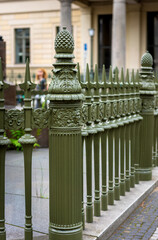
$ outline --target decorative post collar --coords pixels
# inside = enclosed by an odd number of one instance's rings
[[[49,86],[47,99],[52,100],[81,100],[83,99],[83,95],[81,92],[81,86],[79,82],[76,66],[76,65],[77,64],[73,63],[74,54],[73,56],[74,45],[74,41],[72,35],[68,32],[64,26],[63,30],[58,33],[55,42],[55,47],[56,55],[55,53],[56,62],[57,63],[53,64],[54,68],[52,71],[53,73],[53,77],[51,82]]]

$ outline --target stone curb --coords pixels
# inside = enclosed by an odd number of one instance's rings
[[[109,238],[114,232],[126,219],[142,202],[158,185],[158,167],[153,169],[153,176],[152,180],[147,182],[147,181],[142,182],[141,181],[139,185],[135,185],[136,187],[132,189],[128,194],[127,192],[125,197],[121,197],[121,201],[116,201],[116,204],[113,206],[109,206],[109,210],[105,212],[100,212],[102,213],[101,217],[97,218],[98,217],[94,217],[94,223],[88,224],[86,224],[86,228],[83,232],[83,240],[91,239],[98,240],[105,240]],[[131,195],[131,193],[136,194],[136,196],[134,200],[130,201]],[[129,202],[129,206],[125,206],[123,208],[121,204],[125,204],[126,204],[126,202]],[[100,226],[98,225],[104,225],[103,229],[100,228],[97,232],[97,228]],[[119,207],[120,209],[120,214],[118,210],[118,209]],[[124,199],[123,203],[121,203],[122,201]],[[116,216],[117,214],[118,212],[118,216]],[[134,192],[137,191],[137,193]],[[143,188],[145,189],[140,189]],[[95,229],[94,231],[92,230]]]

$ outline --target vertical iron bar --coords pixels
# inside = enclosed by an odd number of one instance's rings
[[[110,205],[114,205],[114,193],[113,178],[113,168],[114,164],[113,159],[113,136],[114,130],[112,129],[111,128],[108,132],[108,146],[109,160],[108,165],[109,163],[109,180],[108,195],[108,204]]]
[[[86,214],[86,220],[88,223],[92,223],[93,221],[93,212],[92,195],[92,134],[89,134],[86,138],[86,169],[87,185],[87,197]]]
[[[129,193],[130,189],[130,167],[129,163],[130,165],[129,160],[129,137],[130,127],[131,127],[130,125],[126,125],[125,128],[125,134],[126,138],[125,136],[126,142],[125,140],[126,152],[126,177],[125,181],[126,185],[126,191],[128,191]]]
[[[119,127],[115,129],[115,189],[114,187],[115,193],[115,200],[120,200],[120,189],[119,174],[119,145],[120,131],[120,127]]]
[[[25,78],[25,82],[22,84],[20,84],[20,88],[24,90],[25,97],[24,101],[25,123],[25,135],[23,136],[19,139],[19,143],[21,143],[23,147],[24,158],[25,182],[25,233],[25,239],[27,240],[31,240],[33,239],[32,218],[32,203],[31,199],[32,191],[32,154],[33,146],[36,141],[35,137],[31,135],[32,125],[32,120],[31,93],[31,89],[34,89],[36,85],[35,84],[31,82],[30,72],[28,59],[27,58],[26,67]]]
[[[3,79],[2,66],[1,57],[0,59],[0,239],[2,240],[6,240],[5,220],[5,155],[7,147],[10,142],[7,137],[4,137],[5,125],[5,116],[4,97],[4,89],[6,89],[9,85],[4,82]]]
[[[102,134],[101,132],[101,146],[102,152],[101,150],[102,154],[102,190],[101,201],[102,205],[101,209],[104,211],[106,211],[108,208],[108,203],[107,186],[107,131],[109,130],[105,130]]]

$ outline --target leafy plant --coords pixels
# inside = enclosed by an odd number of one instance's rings
[[[10,133],[11,131],[12,138],[10,138],[11,143],[15,146],[17,151],[19,151],[23,150],[22,145],[17,141],[25,134],[24,130],[11,130]]]
[[[17,141],[25,134],[24,130],[10,130],[11,134],[11,136],[10,140],[13,146],[15,146],[15,147],[17,151],[21,151],[23,150],[22,145]],[[36,148],[41,146],[37,143],[35,143],[33,147]],[[39,129],[38,128],[39,132],[38,130],[38,137],[41,133],[41,130]]]
[[[40,147],[41,146],[37,143],[35,143],[33,147],[36,148],[36,147]]]

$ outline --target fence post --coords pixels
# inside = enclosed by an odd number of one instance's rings
[[[143,119],[141,123],[140,136],[140,148],[141,152],[140,163],[140,170],[139,168],[140,176],[140,180],[151,180],[152,178],[152,151],[154,127],[154,116],[155,96],[156,92],[155,89],[154,76],[152,67],[153,63],[153,59],[150,53],[146,52],[142,57],[141,59],[141,63],[140,78],[142,85],[140,91],[140,95],[142,102],[141,117],[142,115]]]
[[[0,59],[0,239],[2,240],[6,240],[5,221],[5,154],[7,147],[10,142],[7,137],[4,136],[5,122],[5,117],[4,98],[4,89],[8,87],[8,84],[4,83],[3,80],[2,68],[1,57]]]
[[[32,127],[32,117],[31,96],[31,90],[35,89],[36,85],[35,84],[31,82],[30,72],[28,59],[27,58],[25,77],[25,82],[21,84],[20,83],[20,88],[24,90],[25,97],[24,102],[24,106],[25,126],[25,130],[24,128],[25,134],[19,139],[19,143],[21,143],[23,147],[24,159],[25,180],[25,240],[31,240],[33,239],[32,218],[32,203],[31,199],[32,193],[32,152],[34,143],[36,143],[36,139],[35,137],[31,135]]]
[[[56,36],[55,45],[56,54],[54,58],[58,59],[54,65],[52,80],[49,86],[47,98],[50,100],[50,112],[51,110],[50,118],[49,141],[49,165],[50,199],[50,214],[49,237],[50,240],[82,240],[82,161],[82,150],[81,127],[81,101],[83,97],[80,84],[78,80],[77,69],[75,68],[76,64],[72,60],[74,57],[73,53],[74,47],[74,42],[71,34],[65,28]]]

